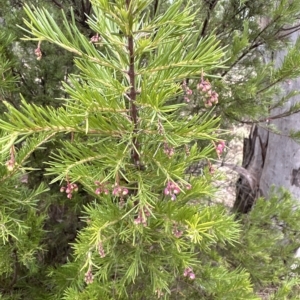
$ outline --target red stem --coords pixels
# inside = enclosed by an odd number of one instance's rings
[[[135,63],[134,42],[132,34],[133,33],[129,33],[128,37],[128,48],[130,59],[129,68],[128,73],[130,86],[131,86],[129,94],[130,102],[130,114],[132,121],[134,125],[134,134],[136,135],[138,128],[137,124],[138,122],[138,110],[136,104],[135,105],[136,97],[137,93],[135,85]],[[138,151],[139,147],[139,145],[138,140],[136,136],[134,136],[133,141],[133,147],[132,151],[131,156],[133,162],[136,166],[140,166],[140,160]],[[126,0],[127,7],[129,10],[130,6],[130,0]]]

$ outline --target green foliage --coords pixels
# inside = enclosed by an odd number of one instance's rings
[[[36,293],[34,287],[29,288],[29,294],[35,292],[35,298],[70,299],[139,299],[190,297],[198,298],[199,294],[221,297],[226,286],[233,286],[227,296],[253,299],[251,285],[247,274],[242,269],[230,270],[224,265],[216,271],[215,276],[205,277],[200,264],[210,255],[211,248],[216,244],[234,243],[239,233],[239,225],[219,206],[205,206],[207,197],[213,195],[212,177],[207,171],[201,178],[195,178],[186,173],[187,167],[201,159],[208,159],[214,156],[213,142],[219,139],[217,129],[219,118],[206,112],[191,117],[184,115],[185,103],[175,103],[175,98],[183,95],[182,83],[187,77],[198,78],[204,73],[222,67],[223,52],[213,35],[197,41],[194,37],[194,30],[191,26],[196,15],[190,6],[184,7],[180,1],[173,3],[164,14],[153,18],[144,13],[152,1],[133,1],[127,5],[122,1],[111,2],[93,1],[95,15],[87,20],[95,34],[92,41],[76,27],[75,16],[71,13],[71,23],[62,11],[62,23],[58,24],[47,10],[24,8],[30,21],[26,20],[28,39],[43,40],[37,47],[41,52],[46,41],[53,43],[77,55],[74,61],[80,73],[70,76],[64,87],[69,96],[61,108],[44,107],[23,101],[20,108],[16,109],[6,102],[8,113],[0,122],[0,126],[4,133],[1,139],[2,153],[7,153],[15,144],[19,145],[10,166],[13,172],[19,169],[29,155],[50,141],[57,145],[57,150],[53,152],[47,170],[49,175],[54,176],[53,182],[68,182],[61,189],[75,206],[84,213],[85,227],[79,231],[73,247],[73,254],[62,267],[48,269],[49,280],[43,279],[48,288],[41,294]],[[85,204],[79,195],[83,189],[90,195]],[[22,283],[17,283],[18,288],[22,288]]]
[[[23,8],[23,4],[19,1],[13,1],[0,0],[0,22],[1,34],[5,34],[5,41],[1,41],[1,48],[6,46],[6,54],[9,50],[9,57],[5,57],[10,61],[11,71],[18,80],[10,88],[10,92],[5,94],[1,93],[2,101],[6,100],[16,107],[18,107],[20,100],[20,92],[28,101],[44,105],[50,105],[58,106],[61,102],[56,98],[64,97],[65,95],[62,89],[62,81],[66,81],[70,73],[74,73],[73,58],[71,54],[50,44],[43,46],[43,60],[36,60],[35,50],[38,44],[34,42],[24,42],[19,39],[23,36],[23,32],[16,26],[22,24],[22,19],[25,15]],[[60,14],[60,8],[56,6],[55,1],[44,1],[43,6],[48,8],[55,15]],[[79,11],[76,11],[76,18],[78,26],[84,31],[84,28],[78,15]],[[37,1],[30,0],[25,2],[29,5],[37,5]],[[8,35],[14,37],[14,40],[8,39]],[[67,5],[67,0],[63,2]],[[69,10],[68,5],[65,10]],[[83,10],[84,13],[89,13]]]
[[[223,126],[229,126],[233,122],[264,122],[269,116],[273,108],[280,107],[293,96],[285,95],[281,88],[281,84],[291,79],[298,78],[300,74],[299,61],[299,40],[294,46],[290,46],[289,35],[299,29],[298,25],[300,6],[300,0],[290,1],[286,0],[274,1],[270,0],[264,1],[259,0],[247,1],[234,0],[230,1],[220,0],[222,1],[201,1],[197,19],[199,28],[198,39],[202,38],[214,31],[221,46],[226,47],[226,56],[227,60],[224,64],[224,69],[211,72],[210,76],[219,75],[211,79],[212,84],[219,95],[219,101],[214,112],[223,117]],[[204,108],[204,99],[200,96],[192,98],[190,109],[192,113],[200,111]],[[280,67],[274,60],[277,50],[285,49],[287,53]],[[287,108],[283,116],[274,114],[278,118],[296,112]]]
[[[274,291],[274,296],[269,299],[298,299],[299,295],[299,268],[298,270],[299,259],[294,257],[294,252],[299,246],[300,237],[299,224],[300,210],[298,200],[292,199],[290,193],[283,189],[277,190],[274,189],[268,201],[262,198],[258,199],[252,210],[246,215],[241,216],[242,227],[243,229],[240,234],[239,243],[226,249],[224,255],[233,266],[239,266],[248,271],[257,290],[262,290],[272,287]]]
[[[283,27],[293,23],[299,16],[299,1],[244,1],[201,1],[199,10],[183,1],[161,2],[146,0],[116,1],[95,0],[84,3],[83,12],[77,6],[57,13],[49,3],[39,9],[34,1],[25,6],[26,42],[19,41],[11,52],[12,35],[20,37],[22,31],[13,26],[25,13],[16,6],[7,9],[13,13],[5,18],[8,32],[0,35],[0,68],[5,71],[0,86],[7,110],[6,115],[1,119],[0,210],[0,285],[1,299],[223,299],[260,299],[255,293],[273,285],[275,292],[270,296],[274,299],[297,299],[298,269],[289,267],[296,263],[291,253],[298,247],[298,208],[285,191],[267,201],[260,199],[249,215],[241,217],[240,223],[221,205],[208,205],[207,199],[213,199],[215,189],[212,184],[216,177],[206,167],[198,178],[188,173],[188,168],[200,160],[208,161],[216,157],[215,148],[220,139],[219,121],[237,120],[256,121],[267,116],[270,108],[284,104],[295,92],[274,100],[280,82],[299,75],[299,46],[291,47],[281,68],[275,70],[272,62],[263,63],[261,56],[287,45],[286,37],[274,38]],[[208,78],[219,95],[219,103],[211,110],[205,107],[200,89],[194,90],[187,100],[188,90]],[[29,176],[29,182],[20,182],[29,171],[41,178]],[[268,17],[268,25],[259,25],[258,21],[263,15]],[[37,181],[51,181],[50,191]],[[23,94],[21,103],[15,102],[18,90]],[[299,111],[297,104],[283,115]],[[37,62],[34,58],[34,50],[42,51]],[[25,60],[27,68],[20,68]]]
[[[13,41],[13,36],[8,34],[5,32],[1,32],[0,35],[0,73],[2,74],[0,80],[0,92],[3,98],[1,100],[5,99],[5,95],[14,91],[16,84],[18,78],[14,75],[12,71],[12,67],[14,66],[14,62],[12,58],[12,54],[9,50],[9,46]]]
[[[1,175],[0,200],[1,204],[0,217],[1,226],[0,237],[0,255],[1,259],[0,270],[0,283],[2,291],[9,291],[16,282],[19,276],[23,276],[27,279],[34,276],[40,272],[41,262],[39,257],[43,256],[43,250],[42,240],[44,236],[43,224],[45,219],[45,212],[38,208],[38,204],[41,200],[41,194],[47,190],[43,185],[39,186],[35,191],[28,189],[26,182],[26,174],[16,173],[9,173],[5,165],[1,165]]]

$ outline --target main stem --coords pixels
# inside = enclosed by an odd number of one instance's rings
[[[128,37],[128,44],[129,58],[130,56],[129,63],[129,71],[128,69],[129,80],[130,86],[131,86],[129,94],[130,102],[130,115],[134,126],[133,149],[132,148],[131,157],[133,162],[136,166],[140,167],[139,146],[138,140],[136,135],[138,131],[138,111],[137,107],[135,103],[137,94],[135,84],[135,62],[134,43],[133,36],[131,32]],[[127,8],[130,9],[130,1],[132,0],[126,0]]]

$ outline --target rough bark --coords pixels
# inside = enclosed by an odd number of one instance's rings
[[[297,113],[290,116],[278,119],[270,120],[270,124],[275,125],[282,134],[276,134],[265,129],[264,128],[266,124],[253,125],[251,132],[248,138],[244,140],[244,146],[243,167],[249,171],[256,180],[256,185],[253,189],[249,184],[248,180],[241,176],[237,183],[237,187],[236,200],[234,204],[234,210],[241,213],[246,213],[250,210],[258,196],[263,196],[268,197],[271,186],[282,186],[288,189],[295,198],[300,198],[300,144],[291,139],[288,135],[291,130],[300,131],[300,114]],[[300,78],[282,84],[283,90],[288,93],[293,90],[299,90],[300,84]],[[290,99],[283,108],[272,111],[270,115],[277,115],[285,111],[290,106],[296,102],[300,101],[300,97],[297,96]],[[279,66],[287,52],[281,51],[274,55],[275,65]],[[291,40],[294,44],[299,35],[299,31],[291,34]]]
[[[233,209],[238,212],[243,213],[247,213],[252,207],[256,198],[265,194],[260,187],[260,182],[265,163],[267,148],[268,150],[269,133],[268,131],[256,125],[254,125],[251,130],[249,137],[244,140],[243,160],[242,167],[246,169],[251,175],[253,179],[252,185],[244,175],[240,176],[237,182],[236,193],[236,200]]]

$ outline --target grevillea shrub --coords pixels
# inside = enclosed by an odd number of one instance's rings
[[[9,162],[5,172],[16,172],[25,166],[26,158],[33,152],[50,142],[55,142],[56,148],[47,164],[46,174],[52,176],[53,181],[60,184],[65,203],[72,203],[86,225],[78,230],[77,237],[64,261],[44,269],[42,255],[33,256],[39,263],[35,278],[22,276],[3,290],[4,297],[22,295],[21,299],[185,299],[257,299],[253,294],[248,274],[239,267],[234,268],[223,260],[216,250],[219,246],[234,242],[239,236],[239,226],[221,205],[207,206],[207,199],[213,196],[213,174],[205,169],[201,177],[195,177],[186,170],[200,160],[208,161],[223,153],[225,144],[218,132],[219,117],[210,111],[218,101],[218,95],[209,83],[210,72],[222,66],[223,51],[213,35],[198,41],[194,26],[195,9],[176,0],[164,13],[151,19],[147,13],[151,0],[113,1],[93,0],[93,17],[88,18],[87,24],[94,33],[91,39],[79,31],[74,20],[69,23],[62,12],[62,22],[57,23],[46,9],[25,7],[28,18],[25,22],[27,39],[37,41],[37,47],[33,54],[42,62],[43,44],[50,42],[74,54],[74,62],[79,71],[79,75],[72,75],[63,85],[68,97],[60,108],[43,107],[23,101],[19,110],[6,103],[8,111],[4,120],[0,120],[2,152]],[[200,94],[204,109],[192,116],[186,115],[186,107],[194,93]],[[3,278],[11,276],[13,269],[1,269]],[[11,242],[27,244],[29,240],[19,240],[10,234]],[[194,91],[187,82],[200,83]],[[51,203],[51,188],[45,199]],[[24,268],[25,261],[17,263]]]

